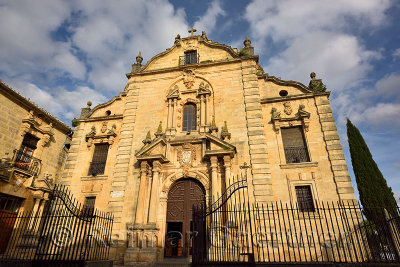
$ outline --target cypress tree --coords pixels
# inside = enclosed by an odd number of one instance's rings
[[[396,202],[392,190],[388,185],[372,156],[369,149],[360,132],[352,123],[348,118],[347,121],[347,133],[352,163],[353,168],[357,184],[358,192],[359,190],[361,204],[365,207],[385,207],[394,217],[396,214]],[[369,212],[366,213],[367,217],[369,217]]]

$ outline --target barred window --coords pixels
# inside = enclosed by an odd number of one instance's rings
[[[91,175],[95,176],[100,174],[104,174],[107,158],[109,146],[109,144],[96,144],[95,147],[93,156],[91,164],[90,163],[89,174],[87,175]]]
[[[34,150],[37,148],[38,138],[28,133],[25,135],[20,148],[17,154],[16,161],[19,162],[29,163],[32,157]]]
[[[308,162],[310,161],[309,156],[307,149],[303,131],[302,127],[298,126],[299,127],[281,128],[282,138],[284,149],[286,159],[286,163],[293,163]]]
[[[84,207],[86,210],[86,214],[93,214],[94,210],[95,203],[96,199],[96,197],[86,197],[85,200]]]
[[[307,185],[308,186],[295,186],[295,190],[297,198],[298,205],[299,211],[304,212],[314,212],[315,210],[312,194],[311,189],[311,187]]]
[[[183,124],[182,122],[183,127],[183,131],[191,131],[196,130],[197,115],[196,112],[196,105],[192,103],[189,103],[185,105],[183,111]]]
[[[193,64],[197,63],[197,52],[196,50],[193,50],[185,52],[184,60],[184,64],[186,65],[191,64]]]

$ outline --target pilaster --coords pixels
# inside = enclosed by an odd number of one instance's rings
[[[326,147],[328,154],[328,158],[331,164],[331,168],[336,186],[336,189],[339,196],[340,200],[345,201],[351,201],[355,200],[354,194],[354,190],[351,183],[351,178],[350,178],[342,149],[332,113],[327,96],[316,96],[315,101],[323,135],[325,141]]]
[[[272,186],[270,169],[268,164],[267,151],[267,146],[264,127],[262,109],[260,101],[260,95],[258,85],[258,79],[256,73],[256,62],[252,60],[242,62],[242,78],[247,127],[247,131],[249,143],[250,161],[251,167],[252,181],[254,189],[254,197],[257,202],[263,202],[272,201]]]

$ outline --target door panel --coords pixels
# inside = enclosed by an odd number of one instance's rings
[[[166,244],[166,251],[165,255],[172,256],[187,256],[191,254],[191,229],[192,209],[193,205],[201,205],[205,203],[205,192],[203,187],[200,183],[193,179],[186,179],[178,181],[172,185],[168,194],[167,211],[167,229],[175,222],[182,222],[182,232],[180,240],[175,240],[172,244],[176,244],[183,249],[174,249],[171,254],[170,244]],[[173,253],[177,250],[177,255]]]

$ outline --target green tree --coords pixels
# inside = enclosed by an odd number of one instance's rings
[[[394,216],[396,213],[396,202],[391,188],[388,186],[386,181],[373,158],[368,147],[359,130],[352,123],[348,118],[347,121],[347,133],[352,163],[353,168],[357,184],[358,192],[359,190],[361,204],[365,207],[384,207]],[[368,216],[368,211],[366,215]]]

